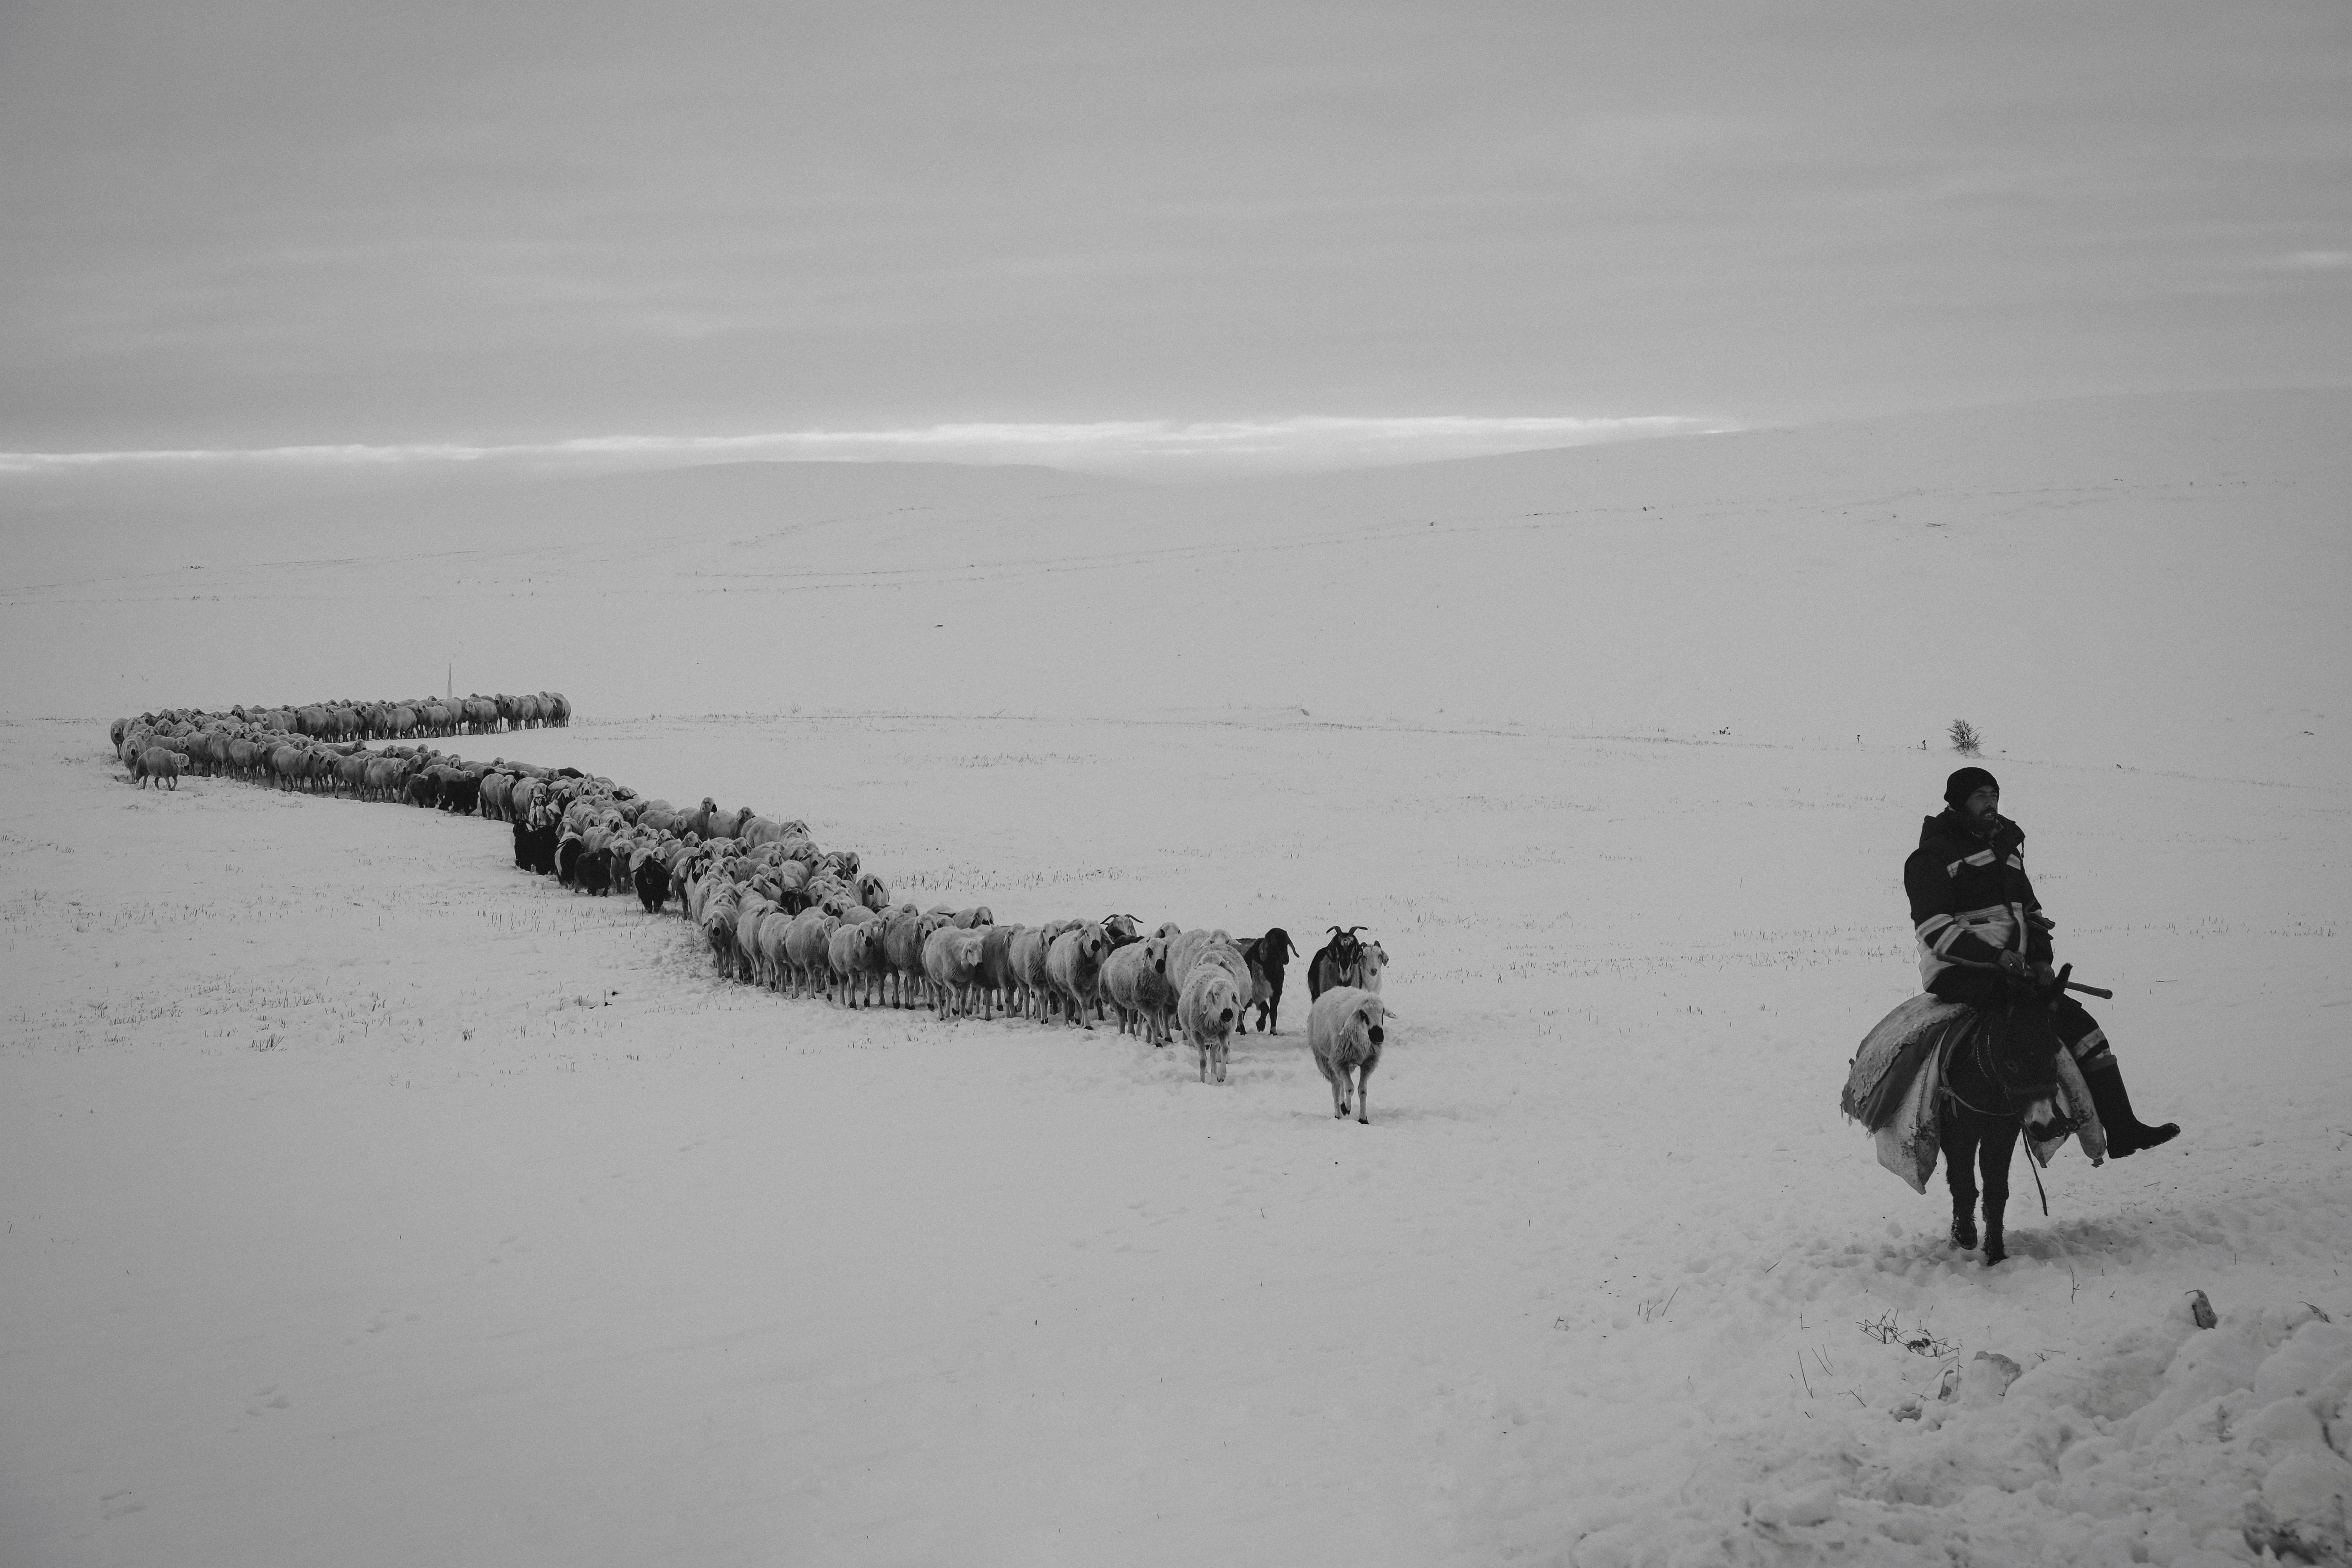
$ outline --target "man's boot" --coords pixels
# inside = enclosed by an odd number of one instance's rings
[[[2084,1077],[2107,1139],[2107,1154],[2116,1159],[2169,1142],[2179,1131],[2177,1122],[2152,1127],[2140,1123],[2134,1113],[2118,1068],[2110,1055],[2106,1061],[2084,1068]]]
[[[1968,1207],[1962,1208],[1956,1204],[1949,1238],[1956,1247],[1964,1250],[1972,1250],[1979,1245],[1979,1237],[1974,1217],[1974,1203],[1971,1199]]]

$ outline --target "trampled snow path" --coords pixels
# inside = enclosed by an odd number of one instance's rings
[[[593,724],[480,746],[807,818],[917,898],[970,893],[1014,919],[1114,909],[1236,929],[1364,921],[1388,940],[1399,1021],[1367,1129],[1336,1121],[1297,1036],[1249,1037],[1223,1089],[1115,1034],[833,1011],[715,982],[682,925],[515,873],[499,826],[194,779],[173,795],[129,792],[105,764],[102,724],[0,728],[11,819],[0,876],[9,989],[0,1079],[13,1350],[0,1364],[9,1563],[1055,1562],[1812,1561],[2094,1560],[2136,1541],[2160,1563],[2245,1553],[2246,1505],[2319,1507],[2343,1426],[2297,1426],[2281,1380],[2339,1378],[2351,1215],[2341,791],[2007,760],[2000,765],[2068,959],[2119,996],[2101,1008],[2144,1110],[2188,1123],[2179,1143],[2095,1171],[2070,1152],[2049,1173],[2053,1218],[2012,1208],[2012,1262],[1990,1274],[1942,1245],[1943,1204],[1886,1176],[1833,1108],[1846,1052],[1913,979],[1895,873],[1922,805],[1916,753],[1384,728],[849,717]],[[2026,1368],[2005,1400],[1936,1407],[1942,1363],[1862,1332],[1889,1318]],[[2225,1314],[2202,1334],[2172,1315],[2193,1287]]]

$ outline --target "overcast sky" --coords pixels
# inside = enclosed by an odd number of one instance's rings
[[[2352,5],[2244,4],[1302,5],[608,5],[12,0],[0,7],[0,453],[427,445],[469,452],[625,437],[708,441],[852,430],[880,445],[976,425],[1017,446],[1022,426],[1140,426],[1163,442],[1287,441],[1304,416],[1436,451],[1486,418],[1535,420],[1493,444],[1541,445],[1619,417],[1748,423],[2102,391],[2347,383],[2352,376]]]

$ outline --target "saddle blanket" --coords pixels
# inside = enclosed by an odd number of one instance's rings
[[[1975,1008],[1922,993],[1900,1004],[1869,1032],[1853,1058],[1840,1108],[1874,1135],[1878,1162],[1924,1194],[1940,1154],[1940,1094],[1945,1064],[1951,1050],[1969,1035],[1979,1017]],[[2105,1142],[2086,1086],[2070,1053],[2061,1049],[2056,1063],[2062,1108],[2078,1126],[2074,1132],[2095,1164],[2104,1162]],[[2027,1142],[2032,1157],[2045,1168],[2066,1137]]]

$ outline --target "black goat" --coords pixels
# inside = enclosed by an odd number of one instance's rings
[[[1287,931],[1280,928],[1271,928],[1263,935],[1244,944],[1243,950],[1255,984],[1252,1000],[1258,1011],[1257,1026],[1259,1032],[1278,1033],[1278,1013],[1285,985],[1286,963],[1298,952]]]
[[[1344,930],[1335,925],[1329,928],[1332,939],[1315,953],[1309,964],[1308,979],[1311,1000],[1342,982],[1343,977],[1354,973],[1361,959],[1361,943],[1358,935],[1364,928],[1357,925]]]

